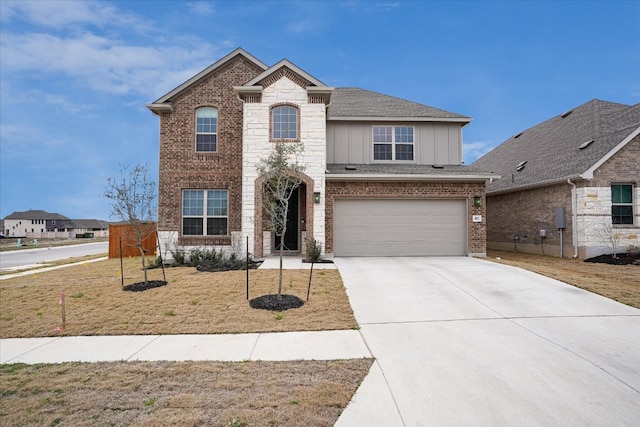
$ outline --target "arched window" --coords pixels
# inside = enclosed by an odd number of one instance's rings
[[[203,107],[196,110],[196,152],[217,152],[217,135],[218,113],[217,108],[207,107]]]
[[[298,111],[296,107],[288,105],[283,105],[272,108],[272,140],[276,141],[281,140],[298,140]]]

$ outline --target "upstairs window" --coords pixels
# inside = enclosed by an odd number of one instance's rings
[[[272,110],[272,140],[276,141],[283,140],[298,140],[298,109],[295,107],[287,105],[274,107]]]
[[[219,236],[228,234],[228,190],[183,190],[183,222],[182,235],[205,236]]]
[[[615,225],[633,225],[633,186],[630,184],[612,184],[611,187],[612,211],[612,223]]]
[[[201,108],[198,108],[196,112],[196,152],[217,152],[217,129],[218,113],[217,109],[210,107],[205,107]]]
[[[373,159],[380,161],[414,161],[414,128],[403,126],[373,126]]]

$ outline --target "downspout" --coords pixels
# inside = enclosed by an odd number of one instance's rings
[[[567,183],[572,186],[571,194],[572,204],[572,233],[573,237],[572,240],[574,248],[574,252],[573,257],[574,259],[578,258],[578,241],[577,218],[577,195],[576,184],[572,182],[570,178],[567,179]]]

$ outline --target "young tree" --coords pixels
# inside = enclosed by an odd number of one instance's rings
[[[262,159],[257,168],[259,175],[265,180],[262,189],[262,206],[267,218],[268,224],[273,230],[275,235],[279,238],[279,250],[280,264],[278,294],[280,297],[282,290],[284,237],[287,230],[287,218],[289,207],[289,201],[292,195],[302,182],[300,177],[305,168],[297,162],[297,156],[304,150],[301,143],[277,142],[268,158]]]
[[[139,164],[134,166],[120,165],[120,176],[107,178],[107,184],[103,195],[112,201],[112,208],[110,216],[130,224],[132,229],[131,239],[140,252],[144,274],[144,283],[148,284],[147,269],[143,241],[155,232],[155,226],[153,222],[156,214],[156,183],[151,179],[148,166]]]

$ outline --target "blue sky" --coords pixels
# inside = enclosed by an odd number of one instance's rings
[[[110,201],[102,197],[107,177],[119,175],[119,164],[146,163],[157,177],[159,120],[145,106],[239,46],[270,66],[286,58],[330,86],[364,88],[473,117],[474,121],[464,128],[465,164],[471,164],[476,158],[518,132],[594,98],[627,104],[640,103],[640,1],[537,2],[273,1],[184,2],[176,1],[2,1],[0,8],[0,217],[27,209],[41,209],[75,218],[109,219]]]

